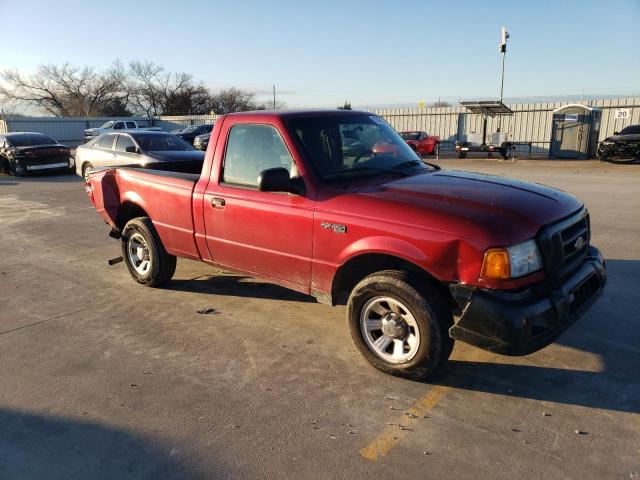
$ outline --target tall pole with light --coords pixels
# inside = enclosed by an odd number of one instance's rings
[[[504,76],[505,66],[505,60],[507,49],[507,41],[510,37],[510,36],[505,26],[502,26],[501,31],[501,39],[499,47],[499,51],[502,55],[501,81],[500,90],[500,102],[503,102]],[[501,118],[499,118],[499,125],[497,131],[500,132],[501,130]]]

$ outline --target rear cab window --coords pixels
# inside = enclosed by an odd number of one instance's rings
[[[135,129],[136,127],[136,123],[134,122],[126,122],[126,128],[129,129]]]
[[[256,124],[239,124],[233,126],[229,132],[224,159],[221,183],[233,186],[238,186],[256,189],[259,174],[264,170],[279,167],[284,168],[291,173],[293,166],[293,160],[279,132],[272,125]]]

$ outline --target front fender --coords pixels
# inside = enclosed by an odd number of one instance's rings
[[[353,258],[360,255],[367,254],[383,254],[395,256],[407,261],[423,266],[428,263],[427,255],[415,245],[398,238],[383,236],[375,236],[360,239],[350,244],[340,252],[338,259],[340,264],[343,265]]]

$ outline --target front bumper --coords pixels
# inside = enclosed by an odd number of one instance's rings
[[[43,160],[34,161],[24,160],[17,160],[15,164],[17,172],[22,174],[29,173],[42,173],[50,171],[67,170],[73,166],[73,162],[71,158],[65,160],[57,158],[59,159]]]
[[[559,287],[552,289],[542,286],[534,286],[523,291],[513,292],[490,290],[454,285],[450,287],[462,313],[449,331],[451,337],[489,351],[506,355],[528,355],[550,344],[565,330],[586,312],[602,293],[606,282],[605,262],[600,252],[591,246],[588,255],[580,265]]]

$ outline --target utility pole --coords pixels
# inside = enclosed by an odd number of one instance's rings
[[[510,37],[505,26],[502,26],[501,31],[501,40],[498,52],[502,54],[501,82],[500,89],[500,102],[503,102],[504,76],[505,64],[505,60],[507,49],[507,41]],[[499,117],[498,127],[497,131],[500,132],[501,130],[501,117]]]
[[[276,107],[276,87],[274,83],[273,88],[273,108],[275,111]]]

